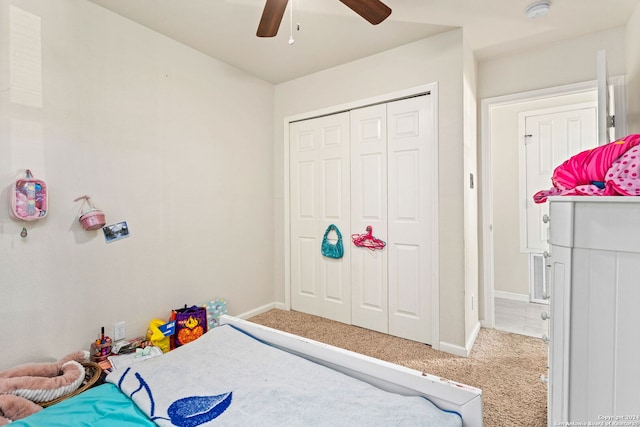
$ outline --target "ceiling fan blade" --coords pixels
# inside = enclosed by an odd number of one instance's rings
[[[261,19],[258,26],[257,33],[256,33],[258,37],[274,37],[277,33],[288,2],[288,0],[266,0]]]
[[[339,0],[344,4],[372,24],[377,25],[383,21],[391,14],[392,10],[379,0]]]

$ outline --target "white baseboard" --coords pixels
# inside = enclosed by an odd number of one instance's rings
[[[441,351],[462,357],[468,357],[468,354],[466,348],[461,346],[444,342],[441,341],[439,344],[439,351]]]
[[[290,306],[284,303],[280,302],[276,302],[275,304],[275,308],[278,309],[282,310],[289,311],[291,310]]]
[[[233,316],[245,320],[258,315],[264,313],[273,309],[278,309],[287,310],[283,303],[274,302],[262,306],[244,313]]]
[[[481,324],[478,320],[475,325],[469,337],[465,346],[467,354],[467,357],[471,352],[472,348],[476,340],[481,328]]]
[[[478,335],[481,328],[481,323],[477,322],[474,327],[464,347],[457,345],[440,341],[439,346],[440,344],[439,350],[448,353],[458,356],[463,357],[468,357],[476,340]]]
[[[517,301],[525,302],[529,302],[530,300],[529,295],[527,294],[514,293],[502,291],[494,291],[494,298],[498,298]]]
[[[481,327],[489,329],[493,329],[494,327],[494,325],[490,325],[488,321],[483,319],[480,322]]]

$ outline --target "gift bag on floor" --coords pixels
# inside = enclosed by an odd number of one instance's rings
[[[172,311],[172,320],[175,320],[175,330],[171,340],[171,349],[176,348],[195,340],[207,332],[207,311],[206,307],[199,306],[195,306],[178,309]]]

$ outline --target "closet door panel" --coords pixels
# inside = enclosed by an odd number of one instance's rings
[[[321,181],[323,185],[321,197],[322,198],[321,205],[324,209],[323,218],[327,220],[342,220],[344,212],[343,202],[346,192],[348,196],[348,186],[346,189],[342,180],[343,177],[341,172],[346,166],[344,159],[339,158],[323,159],[322,176]]]
[[[342,305],[344,304],[344,292],[350,292],[349,283],[344,281],[344,266],[342,263],[329,261],[324,264],[322,271],[323,276],[321,282],[325,284],[323,288],[324,294],[322,296],[325,301],[330,301]]]
[[[290,195],[291,299],[292,309],[348,323],[351,316],[351,295],[349,283],[349,264],[350,260],[348,243],[345,247],[345,253],[342,259],[333,259],[322,256],[321,251],[322,238],[327,227],[335,223],[345,238],[350,234],[350,215],[349,190],[350,186],[349,161],[349,113],[342,113],[290,124]]]
[[[364,221],[368,220],[375,221],[382,227],[386,216],[386,176],[382,175],[386,168],[386,158],[384,153],[362,154],[359,159],[359,163],[355,168],[359,172],[356,178],[359,184],[358,187],[353,188],[354,197],[358,202],[358,206],[353,206],[361,212],[360,219]]]
[[[389,253],[389,334],[431,344],[432,328],[432,287],[437,286],[436,267],[433,262],[437,248],[434,226],[438,218],[433,208],[437,195],[436,174],[435,119],[431,95],[418,97],[387,103],[388,141],[388,234],[387,249]]]
[[[419,319],[421,312],[420,302],[421,298],[421,293],[419,280],[420,276],[420,248],[416,245],[406,245],[396,244],[393,249],[392,253],[395,258],[393,262],[397,267],[392,271],[395,275],[390,282],[397,284],[391,290],[393,293],[392,300],[395,301],[396,315],[414,319],[415,320]]]
[[[352,177],[351,200],[351,225],[352,233],[362,234],[366,232],[366,227],[371,226],[376,237],[386,240],[387,210],[386,105],[377,105],[351,111],[351,173]],[[387,251],[372,251],[366,248],[356,247],[349,241],[351,246],[352,324],[384,333],[388,333],[388,304]]]
[[[298,161],[291,167],[295,169],[296,180],[291,187],[293,204],[292,211],[295,224],[296,234],[292,235],[291,248],[293,256],[291,265],[293,283],[297,283],[297,292],[308,298],[318,298],[318,264],[315,259],[315,249],[319,243],[317,237],[313,235],[314,224],[318,219],[317,211],[316,188],[316,163],[313,158],[315,142],[315,135],[307,131],[299,133],[296,148],[299,155]]]
[[[316,271],[317,271],[316,264],[313,260],[317,242],[315,238],[305,238],[303,237],[296,240],[297,252],[299,255],[295,270],[297,273],[297,282],[300,283],[299,293],[314,298],[318,296],[318,283]]]
[[[402,223],[407,225],[407,227],[401,227],[407,232],[411,233],[414,225],[420,223],[420,151],[416,149],[412,150],[399,150],[392,153],[390,160],[391,164],[390,169],[394,171],[395,175],[391,180],[394,184],[391,190],[395,205],[393,210],[394,214],[394,219],[398,224]]]
[[[296,191],[294,199],[296,200],[298,205],[297,207],[298,219],[303,220],[312,221],[316,219],[316,201],[314,197],[316,193],[315,188],[315,163],[311,161],[301,161],[297,166],[298,183],[295,187]]]

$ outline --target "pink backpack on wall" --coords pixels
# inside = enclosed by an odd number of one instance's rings
[[[30,170],[26,169],[25,177],[17,180],[13,183],[9,192],[10,204],[10,213],[14,218],[25,221],[32,221],[46,217],[48,210],[48,194],[47,187],[44,181],[34,178]]]

